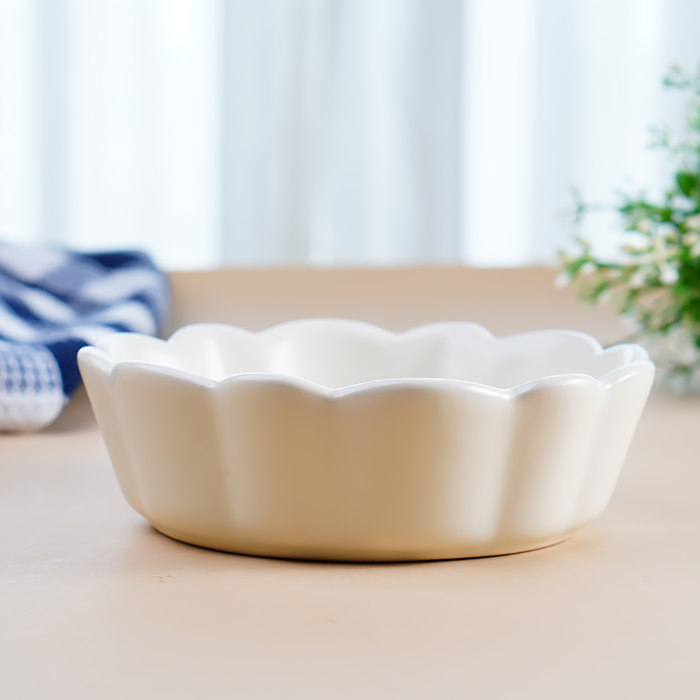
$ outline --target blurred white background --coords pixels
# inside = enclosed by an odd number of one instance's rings
[[[553,261],[556,249],[567,244],[573,228],[560,211],[571,204],[570,188],[577,185],[588,201],[615,203],[617,190],[657,192],[665,185],[669,170],[662,154],[648,149],[650,125],[682,125],[684,97],[664,89],[660,80],[674,62],[694,71],[700,58],[700,3],[696,0],[0,0],[0,239],[17,242],[53,242],[85,249],[135,247],[146,249],[166,269],[289,264],[346,265],[459,264],[503,266]],[[614,252],[618,240],[611,217],[593,216],[585,229],[603,254]]]

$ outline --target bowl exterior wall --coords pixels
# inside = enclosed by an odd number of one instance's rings
[[[80,358],[83,376],[124,494],[131,505],[165,534],[193,544],[240,553],[319,559],[383,561],[481,556],[528,550],[561,541],[599,514],[609,501],[653,379],[653,368],[631,372],[609,386],[584,376],[554,377],[521,391],[502,391],[465,383],[388,383],[337,393],[315,391],[282,378],[243,376],[208,384],[155,368],[129,363],[118,364],[109,372],[85,353]]]

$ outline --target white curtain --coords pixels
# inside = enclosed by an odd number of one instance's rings
[[[700,3],[695,0],[0,0],[0,239],[21,242],[50,241],[81,248],[144,247],[166,268],[203,268],[220,265],[335,264],[432,264],[515,265],[550,261],[572,232],[560,210],[571,204],[570,187],[578,186],[589,201],[614,203],[616,190],[660,192],[669,174],[661,153],[648,150],[650,125],[682,122],[683,98],[663,90],[660,79],[673,62],[694,69],[700,59]],[[618,240],[612,217],[592,216],[585,230],[603,253],[613,253]]]

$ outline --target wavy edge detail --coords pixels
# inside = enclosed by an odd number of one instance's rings
[[[581,331],[555,329],[531,331],[503,336],[496,336],[480,324],[464,321],[428,323],[405,331],[395,332],[370,323],[350,319],[317,318],[287,321],[256,332],[229,324],[209,323],[190,324],[177,330],[167,340],[134,333],[114,333],[103,338],[94,346],[85,346],[78,351],[78,363],[86,361],[113,380],[118,367],[138,367],[142,370],[168,376],[213,389],[236,382],[253,380],[290,386],[329,398],[340,398],[363,391],[370,391],[394,387],[423,389],[470,388],[511,398],[548,386],[561,386],[571,382],[587,381],[605,389],[634,374],[656,369],[646,350],[638,344],[623,343],[604,348],[597,339]],[[511,342],[535,336],[554,336],[574,338],[588,346],[594,358],[622,350],[628,350],[629,359],[600,377],[583,372],[545,375],[510,387],[501,387],[469,380],[432,377],[418,378],[413,377],[370,380],[335,389],[304,378],[275,373],[253,372],[238,373],[219,380],[206,378],[186,371],[143,360],[111,360],[108,349],[126,337],[137,337],[147,342],[176,348],[187,337],[213,331],[245,335],[256,338],[274,337],[290,327],[312,326],[335,323],[348,328],[353,326],[374,335],[397,340],[459,326],[461,331],[473,332],[475,339],[494,343]]]

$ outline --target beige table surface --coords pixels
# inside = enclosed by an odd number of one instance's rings
[[[219,553],[181,544],[156,533],[122,498],[84,394],[79,394],[55,425],[38,435],[0,435],[0,699],[21,699],[345,698],[680,699],[700,697],[700,400],[656,392],[644,413],[617,490],[605,515],[564,544],[534,552],[494,558],[416,564],[352,565],[272,560]],[[612,315],[578,306],[569,291],[553,291],[551,272],[540,270],[415,269],[350,271],[288,270],[172,274],[175,308],[171,326],[198,320],[222,320],[257,329],[290,318],[318,315],[356,317],[399,329],[431,320],[466,319],[481,321],[499,334],[541,327],[576,327],[612,341],[624,333]]]

